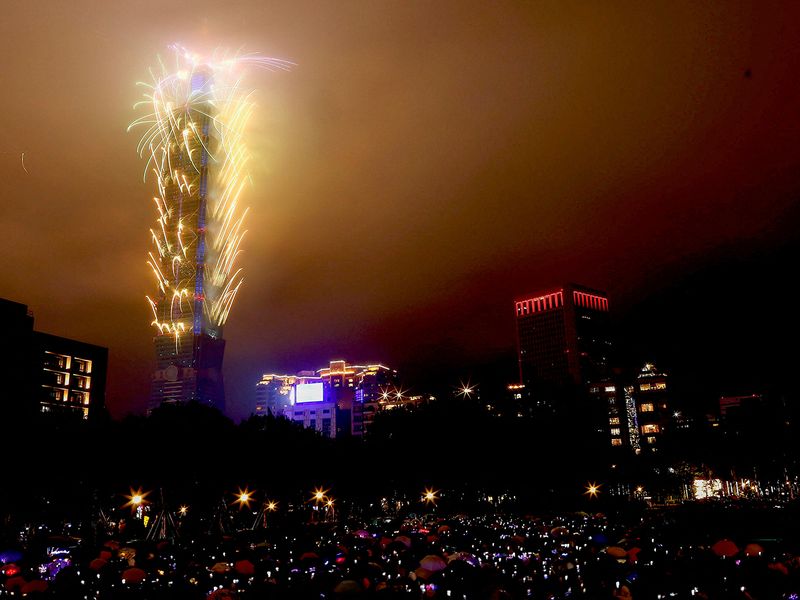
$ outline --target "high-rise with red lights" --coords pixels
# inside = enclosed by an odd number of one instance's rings
[[[607,296],[604,292],[573,284],[567,284],[557,288],[530,295],[515,301],[520,379],[527,389],[580,387],[607,375],[611,345],[608,320],[609,304]]]

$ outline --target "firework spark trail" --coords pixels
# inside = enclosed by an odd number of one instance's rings
[[[145,129],[137,145],[137,153],[146,160],[143,175],[154,174],[158,193],[153,199],[156,206],[158,227],[149,229],[157,253],[150,252],[148,263],[156,279],[158,291],[154,298],[146,297],[154,316],[152,324],[161,334],[173,336],[178,353],[182,334],[189,335],[196,327],[195,303],[200,303],[207,328],[219,332],[225,323],[242,282],[242,270],[235,265],[246,233],[244,226],[247,209],[242,207],[241,198],[247,179],[248,154],[244,142],[246,126],[253,111],[252,93],[242,90],[244,72],[254,68],[276,71],[289,71],[293,62],[251,54],[233,54],[217,51],[206,61],[177,44],[169,47],[174,55],[174,66],[169,66],[159,58],[159,69],[150,71],[153,83],[137,83],[146,89],[143,100],[134,105],[134,109],[149,108],[148,112],[132,122],[128,130],[138,127]]]

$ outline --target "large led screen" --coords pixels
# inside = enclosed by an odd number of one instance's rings
[[[298,404],[313,402],[323,402],[323,382],[311,383],[300,384],[295,386],[295,403]]]

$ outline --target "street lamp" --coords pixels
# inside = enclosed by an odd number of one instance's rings
[[[426,504],[433,504],[435,505],[438,498],[438,492],[431,488],[426,488],[423,495],[423,499]]]
[[[250,507],[250,503],[254,494],[255,493],[248,491],[250,490],[246,487],[243,489],[239,488],[235,502],[239,504],[240,511],[245,505],[248,509]]]
[[[584,493],[584,494],[589,496],[591,498],[595,498],[598,496],[601,485],[593,482],[589,482]]]
[[[135,511],[147,503],[146,497],[151,492],[144,492],[141,487],[135,490],[131,486],[130,490],[130,494],[125,496],[129,501],[122,507],[130,507],[132,512]]]

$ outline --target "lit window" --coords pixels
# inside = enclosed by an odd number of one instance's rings
[[[656,442],[656,437],[652,436],[648,436],[646,439],[647,443],[651,444],[655,444]]]
[[[653,412],[654,410],[654,405],[651,403],[644,403],[640,405],[640,412],[644,413],[645,412]]]
[[[612,436],[617,436],[621,435],[621,432],[619,427],[615,427],[617,428],[611,428],[610,432]]]
[[[654,384],[654,389],[659,390],[664,390],[668,387],[667,386],[665,382],[658,382]]]
[[[645,383],[640,385],[640,390],[643,391],[647,391],[651,389],[652,387],[650,383]]]
[[[604,391],[607,392],[612,392],[616,391],[615,386],[605,386]]]
[[[592,387],[591,387],[589,391],[591,393],[598,393],[600,390],[600,388],[596,386]]]
[[[620,424],[620,420],[619,417],[613,417],[609,419],[609,424],[612,425],[618,425]]]
[[[611,443],[612,446],[621,446],[622,444],[622,440],[619,438],[612,438]]]
[[[660,431],[659,426],[660,425],[654,424],[644,424],[641,429],[642,429],[642,433],[645,434],[657,433]]]

